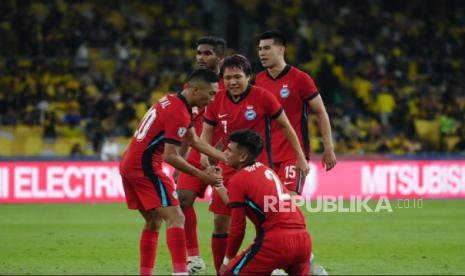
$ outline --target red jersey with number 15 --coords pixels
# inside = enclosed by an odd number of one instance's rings
[[[162,98],[148,110],[141,122],[120,162],[120,174],[126,178],[141,177],[147,175],[148,171],[157,174],[161,173],[164,149],[164,143],[170,143],[181,146],[183,138],[192,124],[192,119],[191,108],[184,97],[180,94],[175,95],[169,95]]]
[[[256,78],[255,85],[264,88],[272,93],[279,101],[282,105],[287,116],[299,139],[300,143],[308,160],[310,156],[310,150],[308,132],[308,106],[307,102],[318,95],[318,91],[312,78],[306,73],[290,65],[286,65],[282,72],[274,79],[266,70],[259,73]],[[272,146],[273,162],[278,163],[296,158],[294,150],[278,127],[274,121],[272,127]]]

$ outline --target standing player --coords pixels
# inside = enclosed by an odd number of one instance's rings
[[[267,150],[260,155],[259,160],[267,164],[271,164],[271,149],[269,141],[270,135],[270,119],[274,120],[280,127],[287,141],[291,145],[297,158],[296,168],[306,173],[309,169],[308,164],[302,151],[297,137],[277,99],[269,92],[261,88],[248,84],[252,71],[249,61],[241,55],[233,55],[225,58],[223,65],[223,77],[226,89],[219,92],[214,102],[209,105],[205,113],[205,120],[201,138],[211,144],[215,128],[222,130],[223,147],[228,145],[228,136],[232,131],[242,129],[251,129],[257,131],[262,137],[267,138]],[[216,270],[218,270],[225,253],[227,236],[230,219],[230,210],[222,201],[217,192],[213,191],[211,204],[209,210],[214,213],[214,230],[212,238],[212,251]],[[225,186],[229,185],[228,180],[236,171],[220,161],[219,165],[222,169]],[[204,167],[209,167],[208,159],[203,154],[201,161]]]
[[[321,97],[318,92],[314,82],[309,75],[293,66],[286,64],[284,57],[286,42],[284,35],[278,31],[267,31],[261,35],[258,48],[259,52],[259,57],[262,65],[266,70],[261,72],[257,75],[255,85],[262,87],[273,93],[281,103],[287,115],[292,126],[295,130],[299,138],[300,143],[304,150],[308,160],[310,156],[310,149],[308,137],[308,115],[309,109],[316,114],[318,121],[320,131],[323,138],[324,150],[322,163],[327,171],[332,169],[336,163],[336,159],[332,139],[330,121]],[[280,178],[291,194],[296,195],[302,193],[303,186],[305,179],[301,173],[294,166],[296,157],[292,148],[287,142],[281,132],[277,131],[272,131],[273,135],[272,138],[273,144],[272,148],[274,168]],[[272,130],[278,126],[273,123]]]
[[[197,231],[197,219],[193,204],[196,197],[203,198],[207,184],[203,183],[200,179],[189,174],[184,173],[180,173],[177,182],[177,192],[179,197],[180,205],[185,217],[185,229],[188,260],[188,270],[190,274],[199,273],[205,271],[205,262],[200,256],[199,251]],[[202,37],[197,42],[197,53],[196,57],[197,67],[210,69],[218,75],[220,74],[220,64],[224,56],[224,52],[226,47],[226,43],[222,38],[206,37]],[[205,108],[194,107],[192,111],[194,116],[194,127],[197,134],[200,135],[202,131],[203,119]],[[200,160],[200,154],[197,150],[192,148],[189,153],[186,160],[196,168],[201,169]],[[219,90],[224,88],[223,80],[219,80]],[[214,145],[218,139],[214,137]]]
[[[328,172],[336,165],[336,158],[332,141],[330,121],[321,97],[312,79],[309,75],[293,66],[286,64],[284,57],[286,44],[286,40],[283,34],[278,31],[266,31],[261,35],[258,48],[259,52],[259,57],[262,65],[266,70],[259,73],[256,78],[256,85],[267,89],[277,97],[288,115],[290,122],[298,135],[302,147],[304,148],[307,159],[310,157],[310,149],[308,137],[308,115],[309,109],[316,114],[321,134],[323,138],[324,149],[322,163]],[[305,181],[305,177],[294,167],[295,160],[295,156],[290,146],[285,140],[282,134],[273,130],[273,146],[272,150],[273,154],[274,169],[288,190],[291,195],[301,195]],[[326,274],[323,267],[319,266],[312,266],[312,269],[319,269],[318,274]],[[316,271],[312,271],[312,274],[316,274]],[[276,128],[276,124],[271,127]]]
[[[167,222],[167,243],[172,259],[173,273],[187,273],[184,225],[184,219],[172,181],[162,172],[162,162],[164,161],[181,171],[194,175],[206,183],[215,183],[218,179],[187,163],[179,154],[179,149],[184,138],[192,145],[200,151],[216,159],[224,160],[224,154],[198,138],[192,127],[191,107],[203,107],[212,101],[217,92],[218,86],[218,78],[215,73],[207,69],[200,69],[195,71],[190,75],[187,88],[177,95],[165,96],[150,108],[141,122],[120,162],[120,171],[126,196],[127,204],[129,209],[138,209],[145,220],[145,226],[142,232],[140,242],[140,275],[151,275],[154,267],[158,237],[158,232],[163,221]]]
[[[228,191],[220,185],[215,187],[232,210],[230,232],[227,245],[227,252],[219,273],[229,275],[270,275],[274,269],[282,268],[290,275],[307,275],[309,271],[309,260],[311,249],[311,239],[306,227],[304,218],[299,208],[291,208],[291,197],[273,170],[256,160],[263,149],[263,141],[257,133],[249,130],[235,131],[229,136],[229,143],[225,152],[228,165],[238,171],[229,181]],[[257,234],[253,244],[240,255],[236,256],[244,237],[246,225],[247,216],[255,226]],[[270,202],[281,203],[277,205],[267,206]],[[279,205],[288,207],[280,209]]]

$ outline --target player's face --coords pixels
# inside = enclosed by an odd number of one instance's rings
[[[242,163],[247,159],[247,155],[238,148],[238,144],[235,142],[229,142],[227,146],[226,151],[225,149],[226,163],[227,165],[234,169],[239,169]]]
[[[216,70],[217,67],[220,60],[220,59],[213,50],[215,48],[211,45],[207,44],[199,44],[197,48],[196,60],[198,69],[199,68],[205,68],[213,70]]]
[[[216,83],[202,84],[194,87],[194,94],[196,95],[196,99],[195,106],[200,107],[204,107],[208,105],[209,103],[213,102],[218,90],[219,86],[217,82]]]
[[[258,48],[260,61],[263,67],[268,68],[274,67],[278,62],[279,58],[284,54],[284,47],[279,45],[274,44],[274,39],[262,39],[264,40],[260,40]]]
[[[224,67],[223,77],[225,86],[230,93],[234,96],[239,96],[245,92],[247,88],[250,78],[250,76],[248,76],[244,73],[242,69],[237,67],[226,67],[225,69]]]

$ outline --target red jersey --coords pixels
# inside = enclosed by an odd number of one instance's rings
[[[228,244],[227,256],[235,256],[242,240],[245,230],[245,220],[244,216],[248,217],[255,226],[257,235],[261,235],[271,230],[288,229],[305,229],[306,227],[304,216],[298,207],[291,208],[291,200],[287,190],[281,182],[273,170],[259,162],[257,162],[252,165],[244,167],[239,171],[230,179],[228,189],[229,202],[228,206],[233,209],[232,213],[230,230]],[[279,201],[289,201],[287,205],[283,204],[287,208],[281,210],[279,207]],[[235,211],[234,208],[245,208],[245,211]],[[273,202],[271,206],[265,206]]]
[[[154,173],[161,173],[164,149],[164,143],[171,143],[181,146],[183,138],[192,124],[192,119],[191,108],[182,94],[177,95],[169,95],[162,98],[149,109],[140,123],[129,145],[120,162],[120,174],[125,177],[138,177],[147,175],[147,172]]]
[[[283,110],[277,99],[269,92],[262,88],[250,85],[237,102],[234,102],[230,93],[226,90],[219,91],[214,101],[208,106],[204,115],[204,121],[220,130],[222,141],[225,149],[229,141],[228,137],[231,132],[241,129],[251,129],[259,133],[265,141],[265,151],[260,155],[259,160],[269,165],[271,154],[270,137],[271,124],[270,120],[279,116]]]
[[[196,134],[199,136],[201,135],[203,127],[205,108],[206,107],[202,108],[193,107],[192,109],[193,119],[193,125],[195,129]],[[195,148],[191,148],[188,155],[186,159],[189,163],[197,167],[200,167],[200,154]],[[219,129],[216,129],[213,137],[212,144],[215,145],[218,141],[221,135],[219,132]],[[225,88],[223,79],[220,79],[219,84],[219,90],[223,90]]]
[[[319,94],[314,82],[312,78],[307,73],[287,64],[283,71],[274,79],[266,70],[259,73],[256,78],[255,85],[266,89],[276,96],[283,107],[286,114],[299,139],[300,143],[308,160],[310,156],[310,147],[308,133],[308,102]],[[272,124],[272,148],[273,162],[277,163],[296,158],[295,152],[274,121]]]

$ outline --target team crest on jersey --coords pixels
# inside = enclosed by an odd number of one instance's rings
[[[286,98],[289,97],[290,93],[290,89],[289,91],[288,86],[289,85],[285,84],[280,91],[280,95],[282,98]]]
[[[173,198],[178,199],[178,195],[176,191],[172,191],[174,192],[172,194]]]
[[[256,117],[256,113],[254,109],[253,110],[253,106],[247,106],[247,109],[244,115],[245,115],[245,118],[250,121],[250,120],[254,120]]]
[[[179,128],[177,133],[180,138],[183,138],[187,131],[187,129],[183,127]]]

